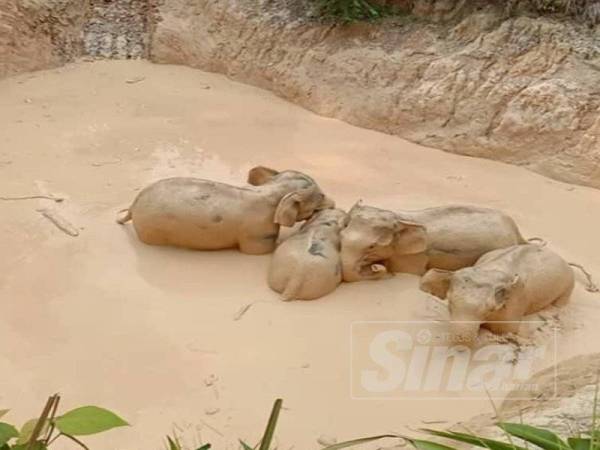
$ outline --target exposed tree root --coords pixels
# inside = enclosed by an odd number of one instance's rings
[[[34,195],[32,196],[24,196],[10,197],[0,196],[0,200],[7,201],[17,201],[24,200],[41,199],[45,199],[54,201],[58,203],[63,202],[65,198],[42,195]]]
[[[595,293],[600,292],[600,290],[597,286],[593,281],[592,276],[583,266],[575,263],[569,263],[570,266],[577,268],[583,273],[586,278],[587,282],[586,289],[588,292],[592,292]]]

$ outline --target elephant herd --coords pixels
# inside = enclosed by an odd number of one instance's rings
[[[117,222],[123,224],[131,220],[140,240],[151,245],[168,245],[200,250],[237,249],[246,254],[264,254],[273,252],[268,275],[268,285],[286,300],[297,299],[312,300],[332,292],[342,282],[381,279],[400,272],[422,275],[420,289],[448,302],[451,320],[451,335],[456,342],[473,343],[482,325],[497,333],[516,332],[521,318],[551,305],[562,306],[568,302],[574,286],[572,266],[537,239],[525,240],[512,218],[497,210],[470,206],[444,206],[415,211],[390,211],[356,203],[348,213],[336,208],[333,200],[326,196],[312,178],[298,171],[279,171],[259,166],[249,170],[247,186],[240,187],[196,178],[171,178],[158,181],[143,189]],[[280,226],[291,227],[304,220],[298,231],[277,245]]]

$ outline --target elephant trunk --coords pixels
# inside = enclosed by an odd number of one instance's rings
[[[386,267],[383,263],[370,262],[358,254],[342,251],[342,263],[343,281],[350,282],[365,280],[381,279],[388,275],[388,271]]]
[[[342,251],[341,259],[342,261],[342,268],[343,280],[347,282],[353,282],[362,280],[360,262],[361,258],[347,252]]]
[[[337,206],[336,205],[335,201],[331,198],[327,196],[325,196],[323,200],[319,206],[317,207],[317,211],[328,209],[333,209]]]

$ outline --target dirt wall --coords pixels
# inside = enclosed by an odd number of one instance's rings
[[[521,9],[509,17],[505,8],[494,8],[482,0],[468,3],[463,0],[422,0],[410,2],[413,14],[372,24],[338,25],[320,23],[310,15],[305,1],[271,0],[135,0],[136,10],[145,18],[132,17],[130,0],[114,0],[98,6],[88,0],[6,0],[0,3],[0,76],[57,66],[86,53],[97,57],[128,58],[148,55],[153,62],[181,64],[225,74],[236,80],[260,86],[320,114],[341,119],[360,126],[394,134],[422,144],[465,155],[495,159],[518,165],[563,181],[600,188],[600,26],[552,16],[540,16]]]
[[[591,353],[570,358],[536,374],[523,384],[524,388],[515,390],[507,396],[498,411],[501,421],[521,423],[552,430],[565,437],[574,435],[574,430],[585,431],[592,429],[594,406],[596,399],[596,386],[600,369],[600,353]],[[455,426],[455,431],[473,430],[478,434],[504,440],[505,436],[504,432],[495,426],[499,418],[492,413],[479,415],[471,420]]]
[[[82,31],[89,8],[89,0],[1,0],[0,5],[0,77],[28,71],[36,70],[59,66],[81,54],[82,50]]]
[[[557,179],[600,188],[600,30],[572,21],[555,18],[520,15],[508,18],[492,8],[483,8],[455,17],[456,2],[438,2],[434,18],[448,18],[452,22],[437,23],[411,18],[388,21],[378,25],[340,25],[320,24],[298,13],[299,3],[284,4],[280,1],[218,0],[164,0],[152,42],[151,59],[156,62],[182,64],[226,74],[234,79],[266,88],[287,99],[325,116],[336,117],[357,125],[394,134],[422,144],[461,154],[494,159],[524,166]]]

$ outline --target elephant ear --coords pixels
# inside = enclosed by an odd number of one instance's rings
[[[449,288],[451,279],[453,272],[439,269],[431,269],[420,279],[420,289],[425,292],[429,293],[443,300],[445,299]]]
[[[376,238],[376,245],[386,247],[392,244],[394,240],[395,236],[395,232],[393,228],[382,226],[375,226],[374,230]]]
[[[494,305],[494,310],[498,310],[505,306],[513,291],[518,288],[521,284],[521,280],[518,274],[515,274],[511,280],[507,283],[501,286],[495,288],[494,295],[495,304]]]
[[[302,195],[298,192],[292,192],[285,195],[280,201],[276,209],[273,222],[283,226],[289,227],[293,226],[296,222],[299,214],[301,201],[302,201]]]
[[[404,255],[421,253],[427,250],[428,244],[426,227],[423,225],[418,223],[400,220],[398,222],[398,230],[395,236],[395,244],[396,250],[400,255]]]
[[[348,213],[349,217],[351,215],[363,206],[363,201],[364,200],[360,199],[355,202],[355,203],[351,208]]]
[[[256,166],[249,171],[247,180],[248,184],[256,186],[262,185],[270,180],[280,172],[263,166]]]
[[[347,227],[350,221],[350,215],[346,213],[341,218],[340,216],[339,225],[342,230],[343,229]]]

